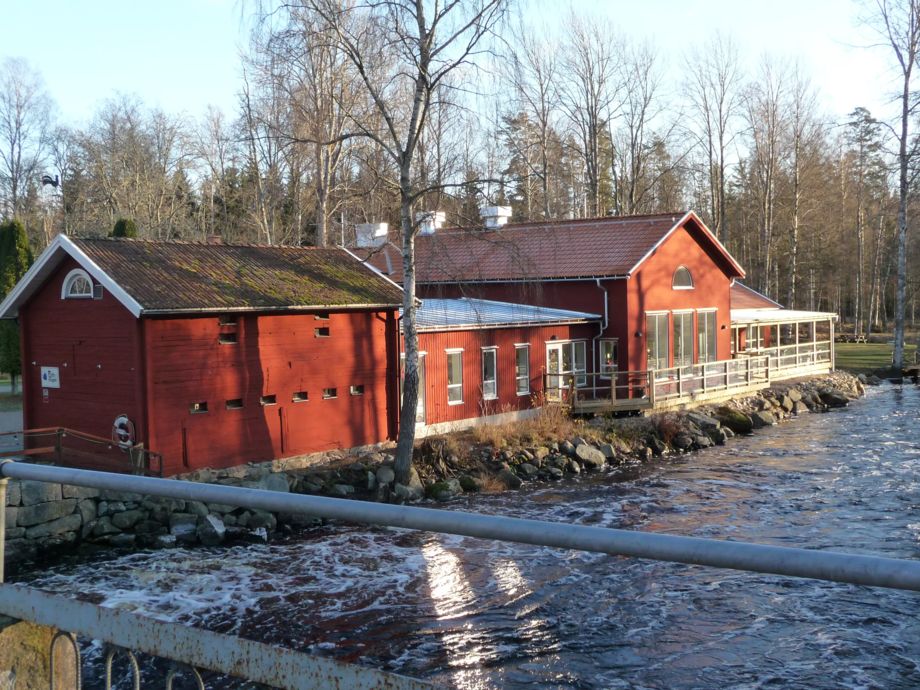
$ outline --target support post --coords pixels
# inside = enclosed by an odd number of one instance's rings
[[[835,329],[834,320],[832,317],[829,321],[829,332],[830,366],[831,371],[835,371]]]
[[[0,584],[4,581],[5,571],[5,543],[6,521],[6,510],[8,483],[9,479],[3,476],[0,480]]]
[[[681,398],[683,397],[682,372],[682,368],[678,366],[677,371],[677,381],[678,397]]]

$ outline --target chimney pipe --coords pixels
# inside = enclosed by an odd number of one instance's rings
[[[512,209],[508,206],[491,206],[487,207],[483,207],[479,209],[482,220],[486,229],[497,229],[507,224],[512,214]]]
[[[446,217],[445,213],[440,211],[423,211],[416,213],[415,218],[419,228],[418,234],[422,236],[430,236],[435,234],[437,230],[441,228],[445,221]]]
[[[388,223],[364,223],[355,225],[356,237],[356,246],[360,248],[377,248],[383,246],[388,241]]]

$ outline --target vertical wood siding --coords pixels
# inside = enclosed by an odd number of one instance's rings
[[[510,411],[528,409],[539,404],[543,390],[543,375],[546,363],[546,343],[554,338],[559,341],[586,339],[591,352],[591,338],[597,335],[598,327],[592,324],[565,326],[546,326],[427,332],[419,334],[420,349],[425,352],[426,380],[426,423],[431,424],[461,420]],[[447,349],[463,348],[463,404],[449,404],[447,393]],[[482,400],[482,348],[497,347],[497,400]],[[530,394],[519,396],[516,391],[515,344],[530,344]]]
[[[145,442],[141,420],[143,412],[139,393],[142,389],[142,363],[138,358],[138,333],[136,319],[105,290],[102,299],[61,299],[62,284],[67,273],[79,265],[68,258],[20,311],[19,319],[23,330],[22,342],[24,403],[23,428],[62,426],[106,437],[110,436],[113,422],[118,414],[126,414],[137,424],[138,441]],[[42,366],[59,367],[61,388],[48,388],[47,399],[44,395],[39,373]]]
[[[246,462],[377,443],[388,438],[388,405],[392,405],[392,380],[395,374],[387,355],[388,334],[396,325],[386,312],[331,313],[329,320],[318,320],[314,314],[263,315],[239,315],[236,328],[218,325],[219,315],[190,318],[148,319],[145,324],[151,395],[150,421],[152,446],[163,454],[168,474],[203,467],[226,467]],[[235,344],[219,344],[218,334],[235,330],[238,338]],[[189,408],[195,402],[207,402],[207,412],[195,414]],[[227,400],[242,400],[242,408],[227,409]],[[294,402],[294,394],[306,391],[308,401]],[[325,400],[323,396],[324,389],[335,389],[336,397]],[[315,329],[329,327],[329,337],[318,337]],[[351,394],[350,386],[364,386],[362,395]],[[275,404],[262,404],[262,397],[275,395]]]

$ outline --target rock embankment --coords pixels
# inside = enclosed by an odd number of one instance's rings
[[[562,413],[546,412],[551,419],[425,439],[417,444],[412,475],[406,484],[396,483],[391,451],[365,451],[354,456],[330,454],[330,464],[306,467],[261,463],[221,470],[204,470],[182,477],[189,480],[260,489],[404,503],[422,500],[449,501],[465,493],[515,490],[528,483],[550,482],[587,473],[613,470],[663,456],[689,452],[724,443],[729,439],[797,416],[843,406],[864,393],[862,381],[842,372],[822,377],[778,384],[757,394],[719,404],[637,418],[601,418],[575,423]],[[7,564],[11,571],[31,559],[81,545],[103,548],[161,548],[197,544],[213,547],[229,540],[266,540],[275,535],[321,522],[307,516],[278,514],[220,504],[157,498],[57,484],[10,480],[6,511]]]

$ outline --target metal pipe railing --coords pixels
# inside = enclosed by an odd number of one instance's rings
[[[656,560],[873,586],[920,591],[920,562],[879,557],[612,529],[417,507],[402,506],[147,477],[7,462],[0,464],[0,475],[11,478],[51,482],[180,499],[226,504],[275,512],[306,514],[324,518],[568,549]]]

